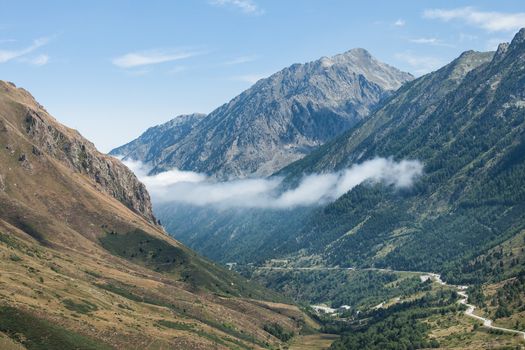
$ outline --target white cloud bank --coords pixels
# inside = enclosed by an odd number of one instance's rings
[[[176,202],[198,206],[206,206],[213,205],[222,207],[267,208],[285,209],[301,206],[308,206],[327,203],[335,200],[356,186],[364,182],[382,183],[399,188],[408,188],[423,173],[423,166],[419,161],[411,160],[403,160],[397,163],[391,159],[376,158],[335,173],[317,174],[305,176],[295,188],[280,192],[281,178],[260,178],[236,180],[224,182],[216,182],[202,174],[175,169],[155,175],[148,175],[150,168],[139,161],[123,161],[133,171],[146,186],[156,202]]]
[[[423,17],[433,19],[439,19],[444,21],[459,20],[466,22],[467,24],[479,27],[491,32],[502,31],[516,31],[525,25],[525,12],[507,13],[491,11],[480,11],[472,7],[461,7],[463,8],[447,9],[428,9],[423,12]]]

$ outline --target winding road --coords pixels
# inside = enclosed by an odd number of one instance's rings
[[[465,315],[483,322],[483,326],[487,328],[501,331],[509,333],[519,334],[525,339],[525,332],[517,330],[500,327],[494,326],[492,324],[493,321],[491,320],[474,314],[475,306],[471,304],[468,304],[468,294],[464,291],[461,290],[457,293],[463,298],[458,302],[468,307],[466,311],[465,310]]]
[[[427,276],[428,276],[441,285],[445,285],[456,288],[458,291],[457,293],[463,298],[459,300],[459,303],[466,306],[467,308],[464,313],[466,316],[482,321],[484,327],[509,333],[519,334],[525,341],[525,332],[517,330],[494,326],[492,324],[493,321],[487,318],[473,314],[477,306],[468,303],[468,295],[466,292],[467,286],[453,285],[448,284],[442,280],[440,274],[428,273]]]
[[[464,313],[467,316],[481,321],[483,326],[487,328],[504,332],[518,334],[525,340],[525,332],[518,330],[494,326],[493,321],[487,318],[473,314],[477,306],[468,303],[467,286],[453,285],[444,282],[439,274],[433,273],[414,271],[398,271],[387,269],[371,268],[361,269],[363,270],[376,270],[388,272],[407,272],[420,273],[423,281],[426,278],[431,278],[437,283],[457,289],[459,294],[462,298],[458,302],[468,308]],[[356,270],[353,268],[327,267],[304,267],[300,268],[276,267],[267,267],[263,269],[288,270]],[[381,307],[385,303],[380,303],[376,307]]]
[[[366,268],[360,270],[370,270],[390,272],[409,272],[421,274],[420,277],[424,280],[430,278],[439,284],[457,289],[458,293],[462,298],[458,302],[468,308],[464,313],[467,316],[481,321],[483,326],[487,328],[504,332],[518,334],[525,340],[525,332],[518,330],[494,326],[493,321],[487,318],[473,314],[477,306],[468,303],[467,286],[453,285],[447,283],[442,280],[440,275],[436,273],[432,273],[416,271],[399,271],[387,269],[375,268]],[[353,268],[329,267],[259,267],[260,269],[277,270],[308,270],[312,271],[319,270],[358,270]],[[375,307],[382,307],[384,302]]]

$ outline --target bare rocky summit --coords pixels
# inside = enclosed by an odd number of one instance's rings
[[[150,129],[136,140],[111,152],[132,159],[144,161],[153,166],[153,174],[173,168],[202,172],[220,179],[266,176],[303,157],[319,146],[346,130],[367,116],[381,101],[404,83],[413,79],[411,75],[378,61],[363,49],[353,49],[345,53],[303,64],[295,64],[259,81],[250,88],[205,117],[195,118],[187,117],[177,118],[163,125]]]

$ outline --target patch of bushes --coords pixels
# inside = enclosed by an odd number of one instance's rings
[[[87,314],[94,311],[98,310],[98,307],[94,304],[86,300],[81,300],[80,302],[76,302],[70,299],[66,299],[62,301],[62,303],[68,310],[76,312],[83,314]]]
[[[27,350],[61,350],[65,349],[86,350],[109,350],[113,348],[103,343],[71,331],[59,326],[52,324],[46,320],[37,318],[29,313],[12,307],[0,306],[0,332],[4,333],[24,346]]]
[[[179,322],[174,322],[166,320],[160,320],[156,322],[157,325],[168,328],[173,329],[187,331],[191,331],[195,327],[191,324]]]
[[[171,305],[164,301],[157,299],[151,297],[138,295],[125,288],[114,284],[96,284],[96,286],[100,288],[121,296],[132,301],[146,303],[154,305],[167,307],[171,307]],[[130,288],[132,286],[125,286]]]
[[[284,342],[286,342],[292,338],[293,338],[294,334],[294,332],[285,330],[280,324],[276,323],[274,323],[270,324],[264,325],[263,329],[267,332]]]
[[[14,262],[18,262],[22,260],[22,258],[15,254],[11,254],[10,256],[10,260]]]

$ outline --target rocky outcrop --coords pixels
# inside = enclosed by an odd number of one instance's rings
[[[8,112],[4,117],[5,121],[1,119],[0,130],[7,122],[14,126],[33,143],[32,154],[38,157],[44,153],[56,159],[74,171],[84,174],[94,182],[97,189],[114,197],[135,212],[141,215],[153,224],[157,222],[153,214],[149,195],[145,187],[128,168],[116,159],[98,152],[94,145],[83,137],[76,131],[63,126],[47,113],[43,107],[37,103],[29,93],[22,89],[18,89],[12,84],[0,81],[0,94],[3,94],[17,105],[17,116]],[[17,160],[28,170],[32,169],[26,154],[21,154]]]
[[[162,151],[162,150],[178,142],[188,135],[196,126],[201,121],[205,118],[206,114],[194,113],[195,114],[182,115],[178,116],[171,120],[163,124],[156,126],[150,128],[139,137],[125,145],[112,150],[109,154],[129,159],[140,160],[144,162],[153,162]]]

